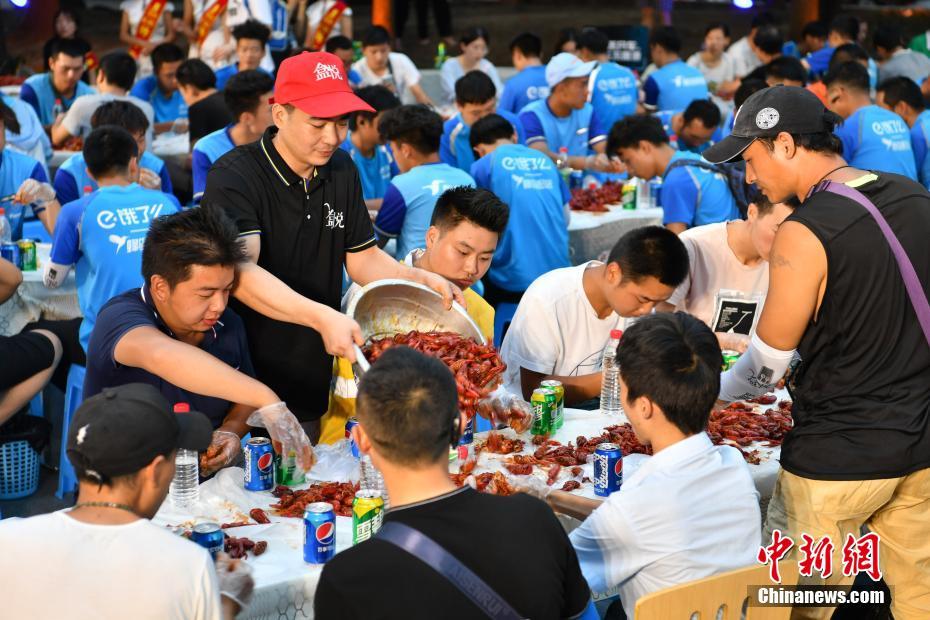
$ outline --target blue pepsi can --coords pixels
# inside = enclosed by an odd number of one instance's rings
[[[467,422],[467,423],[461,436],[459,440],[458,445],[468,445],[473,443],[474,439],[474,417]]]
[[[274,467],[273,460],[274,454],[269,438],[262,437],[250,438],[244,449],[244,462],[245,466],[244,481],[244,489],[251,491],[267,491],[272,489],[274,485]]]
[[[335,554],[335,543],[336,533],[335,529],[336,519],[332,505],[326,502],[315,502],[306,506],[304,517],[304,531],[303,554],[305,563],[322,564],[330,560]]]
[[[0,256],[10,262],[15,266],[21,270],[22,266],[20,255],[20,250],[18,245],[14,243],[3,243],[0,247]]]
[[[350,417],[346,420],[345,427],[345,438],[349,441],[351,453],[354,458],[360,458],[358,447],[352,436],[351,429],[358,425],[357,417]]]
[[[597,447],[593,457],[595,494],[603,498],[620,489],[622,482],[622,461],[623,457],[621,448],[616,443],[601,443]]]
[[[216,523],[201,523],[194,527],[191,534],[190,540],[207,549],[214,560],[219,552],[223,550],[224,546],[224,533],[220,526]]]

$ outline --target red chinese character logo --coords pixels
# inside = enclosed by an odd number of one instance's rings
[[[802,534],[803,544],[799,546],[799,550],[804,558],[799,561],[799,572],[800,576],[811,577],[815,568],[825,579],[832,574],[832,554],[834,549],[834,545],[829,537],[823,537],[814,544],[814,539],[806,533]]]
[[[770,578],[773,583],[781,583],[781,581],[777,563],[787,554],[794,545],[794,541],[789,537],[782,535],[780,530],[775,529],[772,534],[772,543],[768,546],[760,547],[757,556],[757,560],[762,564],[770,564]]]
[[[861,572],[865,572],[873,581],[879,581],[882,575],[879,565],[879,535],[870,532],[856,539],[852,533],[848,534],[843,549],[843,575],[848,576],[854,576]]]

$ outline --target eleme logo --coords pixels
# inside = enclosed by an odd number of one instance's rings
[[[553,169],[553,163],[548,157],[505,157],[501,159],[501,165],[505,170],[512,171],[516,170],[528,172],[542,170],[549,170]]]
[[[908,134],[909,131],[903,121],[896,119],[891,120],[873,122],[871,126],[874,133],[878,135],[895,134]]]
[[[695,87],[703,85],[706,85],[705,77],[701,76],[687,77],[680,75],[673,77],[673,82],[676,88],[689,87]]]
[[[318,63],[314,71],[316,81],[327,79],[343,80],[342,74],[338,67],[330,64]]]

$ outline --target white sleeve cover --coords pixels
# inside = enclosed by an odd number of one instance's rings
[[[71,269],[72,265],[60,265],[50,261],[46,265],[44,276],[44,283],[47,288],[51,289],[58,288],[65,280]]]
[[[794,350],[784,351],[773,348],[761,340],[757,333],[753,333],[749,347],[732,368],[722,374],[719,399],[729,402],[758,396],[772,389],[785,374],[795,353]]]

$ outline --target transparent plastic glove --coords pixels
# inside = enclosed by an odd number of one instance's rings
[[[251,568],[245,561],[232,559],[225,553],[217,553],[215,565],[221,595],[233,600],[242,608],[247,607],[252,600],[254,585]]]
[[[537,498],[546,501],[550,493],[553,489],[543,480],[535,476],[508,476],[508,481],[515,490]]]
[[[15,201],[24,204],[29,204],[33,203],[42,204],[49,202],[55,199],[56,193],[51,184],[38,181],[32,178],[24,180],[20,186],[14,198]]]
[[[298,421],[289,410],[284,402],[279,402],[257,410],[250,415],[247,421],[247,425],[266,428],[272,440],[272,444],[276,452],[285,456],[295,452],[297,459],[297,466],[305,472],[311,469],[316,460],[308,437]]]
[[[524,432],[530,428],[533,418],[532,406],[520,397],[509,392],[501,386],[477,404],[477,413],[495,425],[503,424],[510,427],[519,434]]]
[[[160,190],[162,186],[161,177],[155,172],[147,168],[140,168],[139,184],[148,189]]]
[[[229,465],[237,458],[241,451],[241,439],[234,432],[214,430],[212,441],[206,452],[200,455],[200,471],[203,476],[208,476]]]

